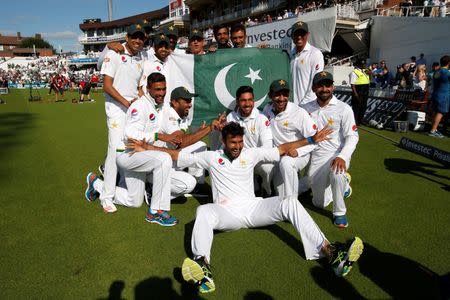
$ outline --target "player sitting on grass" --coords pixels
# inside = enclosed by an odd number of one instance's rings
[[[346,246],[339,244],[330,244],[311,217],[295,197],[289,197],[281,199],[277,197],[265,198],[257,198],[254,193],[253,174],[255,165],[261,162],[276,162],[291,149],[307,145],[309,140],[305,139],[280,145],[275,148],[255,148],[243,149],[243,143],[244,129],[239,124],[232,122],[223,127],[222,134],[224,149],[191,154],[167,149],[157,148],[142,141],[134,140],[129,140],[127,146],[138,154],[149,149],[160,150],[169,153],[173,160],[178,160],[178,167],[198,166],[207,169],[210,175],[212,185],[213,203],[198,206],[191,240],[193,259],[187,258],[183,261],[182,272],[183,278],[187,281],[197,284],[200,292],[207,293],[215,290],[215,286],[212,276],[210,265],[210,253],[212,245],[214,230],[231,231],[240,229],[267,226],[278,222],[287,220],[294,226],[301,238],[307,259],[318,259],[324,256],[328,259],[337,276],[344,276],[348,274],[354,262],[358,260],[363,250],[363,244],[360,238],[355,237],[351,243]],[[317,143],[328,139],[328,135],[333,132],[328,128],[324,128],[311,137]]]

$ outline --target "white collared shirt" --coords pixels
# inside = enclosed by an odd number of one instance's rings
[[[223,150],[211,151],[206,151],[194,154],[183,152],[179,153],[177,165],[179,168],[194,167],[207,169],[210,175],[213,198],[213,203],[224,205],[238,205],[243,202],[255,199],[253,178],[254,172],[254,167],[260,162],[275,162],[280,160],[279,150],[275,148],[268,149],[264,148],[251,148],[247,149],[243,149],[239,157],[232,161],[224,154]]]
[[[291,102],[288,102],[285,110],[276,115],[274,114],[272,102],[266,105],[263,112],[269,118],[272,133],[274,146],[279,146],[288,142],[292,142],[313,136],[316,133],[317,127],[313,120],[304,109]],[[307,145],[297,149],[298,155],[302,156],[309,153],[314,149],[315,145]]]
[[[146,60],[143,65],[143,71],[142,76],[140,80],[139,86],[141,86],[145,94],[147,91],[147,77],[152,73],[160,73],[166,76],[166,82],[167,80],[167,75],[165,71],[165,67],[166,63],[160,60],[154,55],[153,56]]]
[[[125,149],[125,144],[128,138],[132,138],[138,140],[146,140],[149,144],[155,142],[155,133],[158,133],[160,129],[159,122],[159,114],[155,107],[155,101],[150,95],[146,94],[139,98],[139,99],[132,103],[127,112],[123,141],[118,146],[119,149]]]
[[[185,118],[181,118],[175,110],[168,104],[164,104],[160,113],[159,116],[160,133],[165,134],[171,134],[177,131],[181,131],[186,132],[188,129],[188,120]],[[173,144],[160,141],[153,143],[157,146],[173,149],[177,148]]]
[[[301,52],[297,53],[295,47],[292,52],[291,69],[291,73],[293,84],[293,102],[298,105],[305,104],[316,99],[316,95],[312,92],[312,83],[314,75],[322,71],[324,67],[324,60],[322,52],[317,48],[311,45],[307,42],[304,48]]]
[[[347,164],[350,162],[351,156],[356,148],[359,138],[353,112],[350,106],[334,97],[329,102],[325,107],[320,107],[317,99],[302,106],[311,116],[317,124],[319,130],[323,128],[327,125],[333,129],[333,133],[328,137],[331,139],[320,142],[314,152],[314,154],[321,155],[335,155],[345,160]]]
[[[238,111],[234,111],[230,112],[227,116],[227,122],[237,122],[241,126],[245,128],[244,139],[244,148],[251,148],[255,147],[272,148],[273,144],[272,133],[270,127],[270,122],[267,117],[254,107],[249,117],[242,117]]]
[[[118,91],[121,96],[130,101],[138,97],[138,90],[139,80],[141,79],[143,70],[144,56],[142,51],[135,55],[130,54],[124,44],[125,51],[123,54],[119,54],[111,50],[108,50],[103,61],[101,70],[101,74],[109,76],[113,78],[113,87]],[[117,106],[121,105],[108,94],[104,93],[107,102],[115,103]]]

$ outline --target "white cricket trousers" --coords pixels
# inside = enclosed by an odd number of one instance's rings
[[[265,191],[269,196],[272,192],[271,187],[271,183],[274,173],[275,168],[275,164],[271,163],[259,163],[255,166],[254,171],[254,173],[260,176],[262,180],[261,186]]]
[[[299,172],[307,166],[310,158],[310,154],[305,154],[307,155],[297,157],[283,156],[280,160],[278,164],[278,169],[280,176],[276,176],[275,184],[277,188],[279,198],[293,197],[297,198],[299,193]]]
[[[214,204],[208,204],[202,205],[197,208],[196,217],[192,235],[191,243],[194,259],[204,256],[211,263],[210,255],[213,239],[213,230],[228,231],[232,231],[244,228],[250,228],[266,226],[287,220],[295,227],[301,238],[304,248],[306,258],[310,260],[322,257],[321,249],[326,238],[317,225],[301,204],[296,198],[291,197],[281,200],[277,197],[269,198],[257,198],[250,200],[228,205]]]
[[[193,191],[197,183],[197,181],[194,176],[193,176],[188,173],[183,171],[179,171],[171,167],[170,180],[170,191],[171,199],[173,199]],[[149,183],[153,183],[153,178],[154,178],[153,174],[147,174],[147,180]]]
[[[100,194],[100,199],[102,203],[107,200],[112,202],[115,195],[116,181],[118,171],[116,161],[116,148],[123,138],[124,128],[126,121],[126,108],[106,100],[105,104],[105,108],[108,131],[108,141],[107,156],[104,165],[104,182],[102,190]]]
[[[117,152],[117,163],[119,167],[124,169],[126,189],[117,186],[114,203],[130,207],[137,207],[141,206],[144,200],[145,186],[145,181],[148,173],[153,173],[153,181],[152,196],[150,208],[156,210],[170,210],[170,189],[172,166],[172,160],[169,154],[159,151],[147,150],[130,155],[128,152]]]
[[[347,185],[345,173],[337,174],[331,168],[331,162],[335,159],[336,155],[330,156],[331,155],[326,156],[321,153],[314,153],[311,158],[311,162],[308,174],[308,179],[313,195],[312,203],[317,207],[322,208],[327,206],[333,201],[333,216],[340,216],[345,215],[347,210],[344,199],[344,195]],[[346,165],[348,171],[349,166],[348,162]]]

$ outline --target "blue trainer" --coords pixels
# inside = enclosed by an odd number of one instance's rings
[[[159,225],[167,227],[177,225],[178,221],[175,217],[171,216],[167,211],[158,210],[156,213],[152,213],[150,209],[149,210],[145,218],[147,222],[159,224]]]
[[[436,130],[437,131],[430,131],[428,134],[428,136],[440,138],[443,138],[444,136],[443,134]]]
[[[87,186],[85,193],[86,200],[90,202],[94,201],[98,198],[99,194],[98,193],[95,189],[93,183],[94,185],[95,180],[98,178],[96,174],[92,172],[90,172],[87,176],[86,178]]]
[[[346,216],[347,215],[342,215],[344,216],[335,216],[334,219],[334,225],[338,227],[339,228],[344,228],[348,227],[348,222]]]

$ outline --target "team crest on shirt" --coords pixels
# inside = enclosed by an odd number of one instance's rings
[[[250,128],[250,132],[253,134],[257,133],[256,132],[256,128],[257,127],[253,126]]]
[[[334,123],[334,121],[331,117],[327,119],[327,122],[331,127]]]
[[[103,62],[106,63],[108,63],[110,60],[110,58],[108,57],[106,57]]]
[[[319,70],[320,66],[319,64],[316,64],[315,69],[318,70]]]
[[[223,165],[222,166],[226,163],[225,162],[222,158],[219,158],[218,161],[219,165]]]
[[[357,126],[355,123],[352,127],[353,132],[354,131],[357,131]]]
[[[247,165],[247,162],[245,160],[241,159],[240,159],[239,163],[241,167],[243,167]]]
[[[304,59],[301,59],[300,62],[300,64],[304,64],[305,60],[304,62]]]
[[[268,127],[270,126],[270,120],[266,120],[265,122],[265,126]]]
[[[156,118],[155,114],[151,113],[149,116],[150,121],[154,121]]]
[[[289,122],[287,120],[282,123],[283,127],[287,128],[289,126]]]
[[[161,67],[160,66],[156,66],[157,71],[161,71]]]
[[[121,59],[124,64],[125,62],[126,64],[127,60],[126,56],[123,56],[122,54]]]
[[[138,111],[135,107],[133,110],[132,108],[131,115],[132,117],[136,117],[138,115]]]
[[[317,128],[316,124],[313,124],[313,130],[317,130]]]

